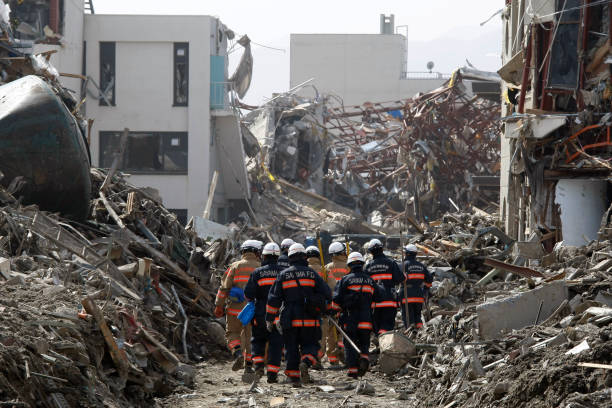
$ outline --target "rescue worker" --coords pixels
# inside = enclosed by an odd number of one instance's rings
[[[244,289],[253,271],[260,266],[261,241],[247,240],[240,247],[241,259],[231,264],[225,272],[215,300],[215,309],[214,313],[216,317],[221,317],[226,313],[226,337],[227,345],[234,357],[233,371],[239,371],[244,365],[246,374],[252,373],[252,361],[250,340],[251,336],[251,325],[243,326],[237,316],[245,305]]]
[[[419,329],[423,326],[421,314],[423,305],[428,296],[429,290],[434,279],[425,266],[416,259],[418,250],[415,245],[409,244],[404,248],[405,254],[405,260],[403,268],[406,278],[406,286],[407,298],[404,297],[403,287],[399,289],[399,296],[402,306],[402,317],[405,327],[408,328],[408,323],[413,327]],[[407,301],[409,317],[405,315],[405,305]]]
[[[384,289],[375,283],[373,279],[363,270],[364,262],[362,254],[358,252],[352,252],[348,257],[349,274],[343,277],[335,289],[333,297],[332,310],[342,310],[340,322],[349,338],[359,347],[359,353],[350,345],[346,345],[346,360],[348,368],[348,376],[354,378],[362,377],[369,368],[369,353],[370,335],[373,330],[373,324],[371,303],[380,301],[383,297]]]
[[[332,366],[336,366],[339,362],[339,360],[343,360],[343,350],[344,346],[341,335],[339,337],[336,329],[329,321],[328,317],[322,318],[322,331],[321,348],[320,353],[321,357],[326,354],[329,362]],[[332,261],[325,267],[328,274],[327,282],[333,292],[339,281],[350,272],[346,263],[347,261],[346,246],[340,242],[332,242],[328,249],[328,253],[332,256]]]
[[[384,293],[381,300],[372,304],[372,308],[374,308],[374,323],[375,333],[379,335],[395,329],[395,319],[397,312],[397,307],[395,287],[404,281],[404,275],[402,274],[398,265],[394,260],[384,255],[383,246],[380,240],[376,239],[372,239],[368,244],[368,250],[372,255],[372,259],[365,266],[365,272],[380,285],[384,287]]]
[[[308,266],[316,272],[325,282],[329,284],[326,280],[327,271],[324,272],[321,260],[320,252],[317,246],[311,245],[306,248],[306,255]],[[321,360],[323,356],[322,347],[322,341],[324,330],[324,326],[327,320],[326,317],[322,316],[321,321],[321,336],[318,340],[319,344],[319,349],[317,355],[317,363],[312,367],[315,369],[322,369]],[[330,286],[330,294],[332,289]]]
[[[285,373],[294,386],[299,386],[302,381],[311,382],[308,371],[311,366],[317,363],[316,357],[319,346],[318,341],[321,335],[320,326],[321,314],[326,312],[327,307],[331,300],[331,293],[329,288],[318,274],[307,265],[306,252],[302,244],[296,243],[290,247],[288,254],[291,267],[282,271],[270,291],[266,308],[266,323],[269,331],[273,330],[275,320],[281,309],[279,325],[281,329],[286,350],[286,358],[287,364]]]
[[[282,337],[275,327],[268,333],[265,320],[267,299],[271,288],[280,272],[280,268],[277,263],[280,253],[280,248],[276,243],[270,242],[265,245],[262,252],[262,266],[254,270],[249,279],[245,288],[245,296],[250,301],[254,301],[255,309],[255,315],[252,322],[252,336],[251,340],[253,359],[255,370],[255,381],[259,380],[264,374],[266,344],[268,344],[267,367],[267,383],[278,383],[278,372],[280,368],[282,348]]]
[[[290,267],[291,266],[289,260],[288,255],[288,251],[291,245],[295,243],[292,239],[288,238],[287,238],[282,241],[280,246],[281,254],[277,262],[277,263],[282,271],[283,270]]]

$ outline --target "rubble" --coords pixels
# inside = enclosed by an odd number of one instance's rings
[[[120,174],[116,174],[105,184],[108,174],[93,168],[91,174],[94,194],[90,215],[85,221],[77,222],[44,212],[33,206],[22,206],[5,190],[1,190],[0,224],[2,267],[0,288],[0,403],[19,406],[101,406],[111,401],[118,406],[149,406],[152,397],[166,395],[181,384],[188,386],[193,382],[194,370],[187,365],[226,348],[222,326],[211,317],[215,267],[227,264],[230,248],[225,240],[206,242],[181,226],[176,217],[162,206],[145,190],[128,185]]]
[[[317,93],[313,99],[293,94],[308,83],[276,96],[260,107],[240,106],[252,110],[244,118],[246,145],[253,146],[247,162],[252,182],[260,187],[268,180],[282,179],[300,188],[322,196],[353,211],[375,226],[397,230],[404,217],[409,216],[418,220],[433,220],[450,210],[469,209],[472,204],[488,207],[497,205],[499,181],[499,103],[473,91],[471,80],[481,78],[470,71],[460,68],[446,85],[441,88],[413,99],[387,103],[366,103],[361,106],[345,107],[336,96]]]

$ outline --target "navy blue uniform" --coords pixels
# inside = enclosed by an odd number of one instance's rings
[[[281,271],[290,267],[291,265],[287,254],[283,253],[278,259],[277,262],[277,266],[278,264],[279,268]]]
[[[348,374],[354,376],[358,374],[360,359],[369,362],[369,352],[370,334],[373,329],[373,319],[371,306],[372,302],[380,302],[384,297],[384,289],[376,283],[369,275],[364,272],[362,265],[351,266],[351,272],[343,277],[340,282],[335,288],[332,306],[332,310],[342,310],[340,322],[347,334],[356,344],[360,350],[359,355],[351,345],[346,345],[345,349]]]
[[[317,294],[322,295],[327,303],[331,303],[331,293],[329,287],[317,273],[307,266],[307,261],[303,259],[293,263],[291,267],[281,272],[270,291],[266,308],[266,321],[274,321],[277,317],[280,309],[280,321],[286,352],[287,367],[284,374],[296,381],[300,378],[299,364],[301,352],[301,359],[309,366],[317,363],[316,357],[319,347],[319,342],[321,335],[321,316],[309,314],[305,309],[305,299]]]
[[[404,277],[395,261],[387,257],[383,253],[379,255],[375,255],[373,259],[368,262],[365,267],[365,272],[376,282],[384,288],[381,301],[371,303],[374,310],[374,329],[378,335],[395,329],[395,317],[397,313],[397,307],[395,287],[404,281]]]
[[[265,363],[266,343],[269,343],[267,371],[268,375],[277,374],[280,368],[282,349],[282,335],[274,328],[271,333],[267,331],[265,318],[266,312],[266,306],[269,293],[277,277],[280,272],[280,268],[277,263],[264,260],[261,267],[255,269],[250,276],[244,291],[247,298],[255,303],[255,314],[252,324],[252,336],[251,340],[252,350],[252,360],[256,368],[262,367]]]
[[[399,295],[403,306],[407,301],[408,307],[409,318],[409,323],[417,328],[421,328],[423,324],[421,317],[422,308],[427,294],[433,280],[432,276],[424,265],[416,260],[416,255],[409,255],[404,264],[404,271],[406,278],[407,298],[404,298],[403,289],[400,288]],[[405,327],[408,327],[405,312],[405,307],[402,307],[402,317]]]

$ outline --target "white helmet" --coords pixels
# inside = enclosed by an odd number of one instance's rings
[[[318,248],[316,246],[312,245],[310,246],[309,246],[305,249],[307,256],[313,255],[314,256],[320,256],[320,252]]]
[[[287,238],[282,241],[280,246],[282,250],[283,249],[287,249],[292,246],[295,242],[292,239],[288,238]]]
[[[378,239],[374,238],[375,239],[370,240],[368,244],[368,251],[372,252],[373,251],[376,249],[382,249],[383,247],[383,246],[382,242]]]
[[[274,242],[268,242],[264,247],[261,255],[265,255],[280,256],[280,249],[278,245]]]
[[[349,253],[349,255],[347,261],[347,265],[349,265],[349,266],[354,263],[359,262],[363,264],[364,263],[364,259],[362,254],[360,252],[356,251]]]
[[[259,252],[261,249],[261,242],[256,240],[245,240],[241,245],[241,251],[247,251],[249,250]]]
[[[416,253],[418,252],[418,248],[413,244],[409,244],[404,247],[404,251],[408,253]]]
[[[303,245],[299,243],[294,243],[289,247],[288,256],[290,257],[297,254],[305,254],[305,249]]]
[[[345,254],[346,250],[345,245],[339,242],[332,242],[329,247],[328,250],[329,254],[334,255],[341,254]]]

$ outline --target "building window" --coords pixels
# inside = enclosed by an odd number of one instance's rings
[[[188,166],[188,134],[184,132],[130,132],[122,158],[119,169],[134,174],[164,173],[169,174],[187,174]],[[99,138],[100,148],[99,162],[101,167],[106,168],[110,167],[119,148],[122,132],[116,131],[107,132],[102,131]]]
[[[189,43],[174,43],[174,97],[173,106],[188,106],[188,89],[189,67]]]
[[[115,62],[115,54],[116,46],[115,42],[100,42],[100,91],[99,106],[115,106],[115,85],[116,81]]]
[[[11,23],[13,26],[13,34],[17,39],[34,41],[36,43],[55,44],[59,44],[62,37],[63,31],[64,1],[60,0],[34,1],[11,0],[5,1],[9,6],[11,10]]]
[[[185,226],[187,222],[187,210],[185,209],[168,209],[168,211],[174,214],[182,225]]]

